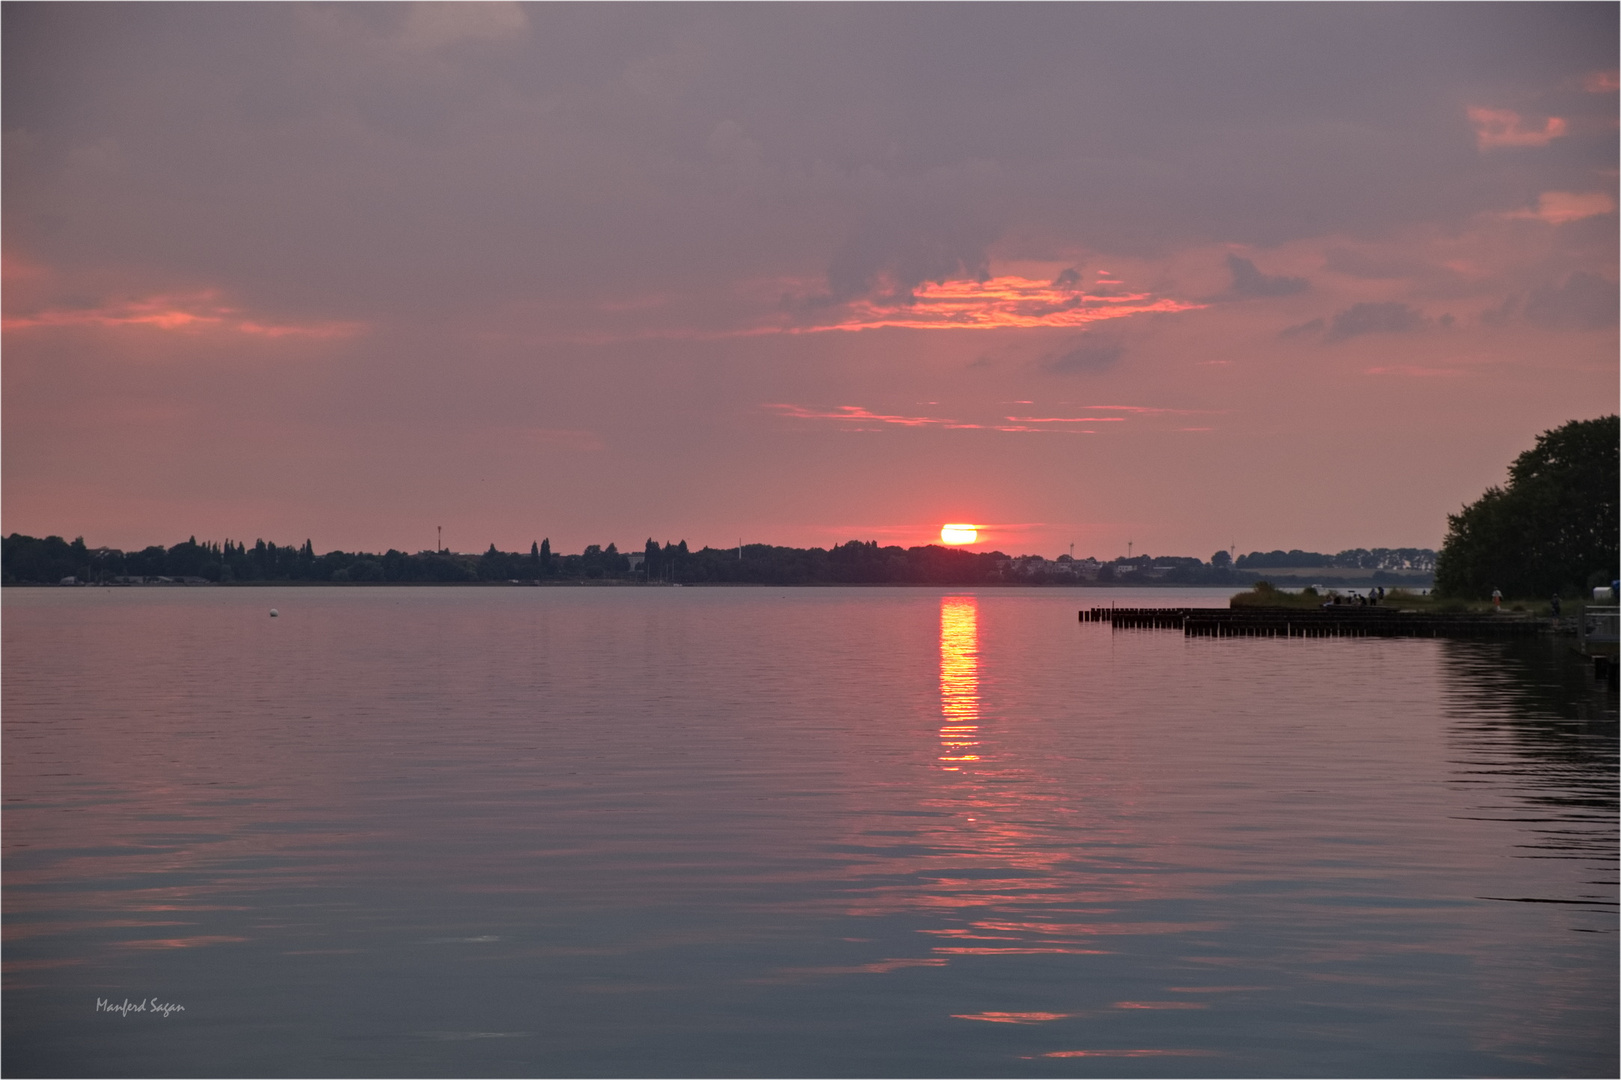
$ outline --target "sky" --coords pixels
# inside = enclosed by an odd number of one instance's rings
[[[688,545],[930,543],[948,521],[980,525],[978,550],[1092,556],[1440,545],[1449,513],[1478,497],[1543,430],[1617,410],[1617,5],[1605,4],[312,5],[10,4],[3,25],[3,530],[125,548],[223,538],[369,550],[463,550],[687,540]]]

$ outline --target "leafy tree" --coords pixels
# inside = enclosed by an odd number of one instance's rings
[[[1351,561],[1338,563],[1339,565],[1354,566],[1361,565],[1353,553],[1343,553],[1338,558],[1321,553],[1293,549],[1287,552],[1279,550],[1264,553],[1254,552],[1238,557],[1234,565],[1240,569],[1289,568],[1315,568],[1331,566],[1348,555],[1352,556]]]
[[[1618,490],[1621,486],[1621,421],[1615,415],[1570,423],[1538,436],[1535,447],[1519,455],[1510,467],[1507,486],[1489,488],[1479,500],[1448,517],[1449,531],[1437,560],[1436,589],[1446,595],[1481,598],[1497,588],[1510,597],[1542,597],[1558,591],[1570,594],[1615,577],[1621,558],[1618,541]]]
[[[508,564],[512,557],[500,552],[492,541],[488,550],[480,557],[477,568],[477,575],[480,580],[500,580],[509,578]]]
[[[165,575],[167,569],[166,562],[166,550],[160,545],[151,545],[139,552],[126,555],[125,561],[127,574],[140,577]]]
[[[219,573],[219,556],[209,544],[199,544],[193,535],[187,541],[174,545],[168,549],[164,562],[166,575],[174,576],[205,577],[216,581]]]
[[[348,568],[351,580],[365,582],[382,582],[386,580],[386,573],[383,564],[371,558],[357,558]]]
[[[4,581],[54,583],[69,575],[82,580],[90,577],[92,560],[82,538],[77,538],[70,544],[58,536],[49,536],[41,540],[14,532],[5,538],[3,547]]]

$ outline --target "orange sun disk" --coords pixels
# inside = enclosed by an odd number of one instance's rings
[[[940,538],[943,543],[949,545],[960,545],[974,543],[977,539],[978,530],[976,525],[956,523],[943,525],[940,531]]]

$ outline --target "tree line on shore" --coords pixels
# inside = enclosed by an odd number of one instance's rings
[[[1238,556],[1231,565],[1238,569],[1314,568],[1332,569],[1401,570],[1434,572],[1437,553],[1431,549],[1409,548],[1388,549],[1384,548],[1366,549],[1349,549],[1333,554],[1310,552],[1294,549],[1288,551],[1254,552]],[[1212,563],[1219,562],[1222,553],[1218,553]]]
[[[1428,570],[1435,553],[1419,549],[1357,549],[1334,556],[1308,552],[1253,553],[1234,562],[1225,550],[1207,561],[1189,557],[1140,555],[1103,562],[1060,555],[1056,560],[928,545],[906,548],[856,540],[827,549],[748,544],[735,548],[690,549],[685,541],[661,544],[651,539],[638,552],[621,552],[615,544],[589,546],[577,554],[553,553],[549,539],[532,543],[528,553],[499,551],[493,543],[482,555],[436,551],[367,553],[336,550],[317,555],[311,540],[300,545],[186,540],[167,548],[157,544],[138,551],[86,547],[83,539],[37,538],[14,533],[0,541],[0,567],[6,584],[55,584],[71,577],[76,584],[142,583],[161,579],[229,584],[286,582],[399,583],[555,582],[609,580],[695,584],[1127,584],[1248,585],[1262,568],[1301,567]]]
[[[553,553],[548,539],[532,543],[527,553],[489,549],[479,555],[436,551],[370,553],[333,551],[318,555],[309,539],[300,546],[188,540],[167,548],[156,545],[132,552],[13,533],[0,541],[0,574],[6,584],[131,583],[162,579],[222,583],[392,583],[561,582],[611,580],[689,584],[845,584],[1252,585],[1262,574],[1288,568],[1313,569],[1322,584],[1338,585],[1334,570],[1359,570],[1358,584],[1412,583],[1397,574],[1434,571],[1436,591],[1448,596],[1482,598],[1495,590],[1520,599],[1581,595],[1618,577],[1618,493],[1621,489],[1621,423],[1614,414],[1545,431],[1509,468],[1509,480],[1452,516],[1443,549],[1351,549],[1332,555],[1297,550],[1248,553],[1235,559],[1222,550],[1209,559],[1142,555],[1103,562],[1059,556],[1057,560],[929,545],[906,548],[853,540],[829,549],[758,545],[690,550],[686,542],[660,544],[649,538],[640,552],[623,553],[612,543],[568,555]]]

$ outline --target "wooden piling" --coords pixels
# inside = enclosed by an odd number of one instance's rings
[[[1339,606],[1319,609],[1255,608],[1094,608],[1078,613],[1081,622],[1109,622],[1113,629],[1179,629],[1189,637],[1273,637],[1296,638],[1353,637],[1474,637],[1505,638],[1534,636],[1552,630],[1551,620],[1511,617],[1489,613],[1416,613],[1376,607]]]

